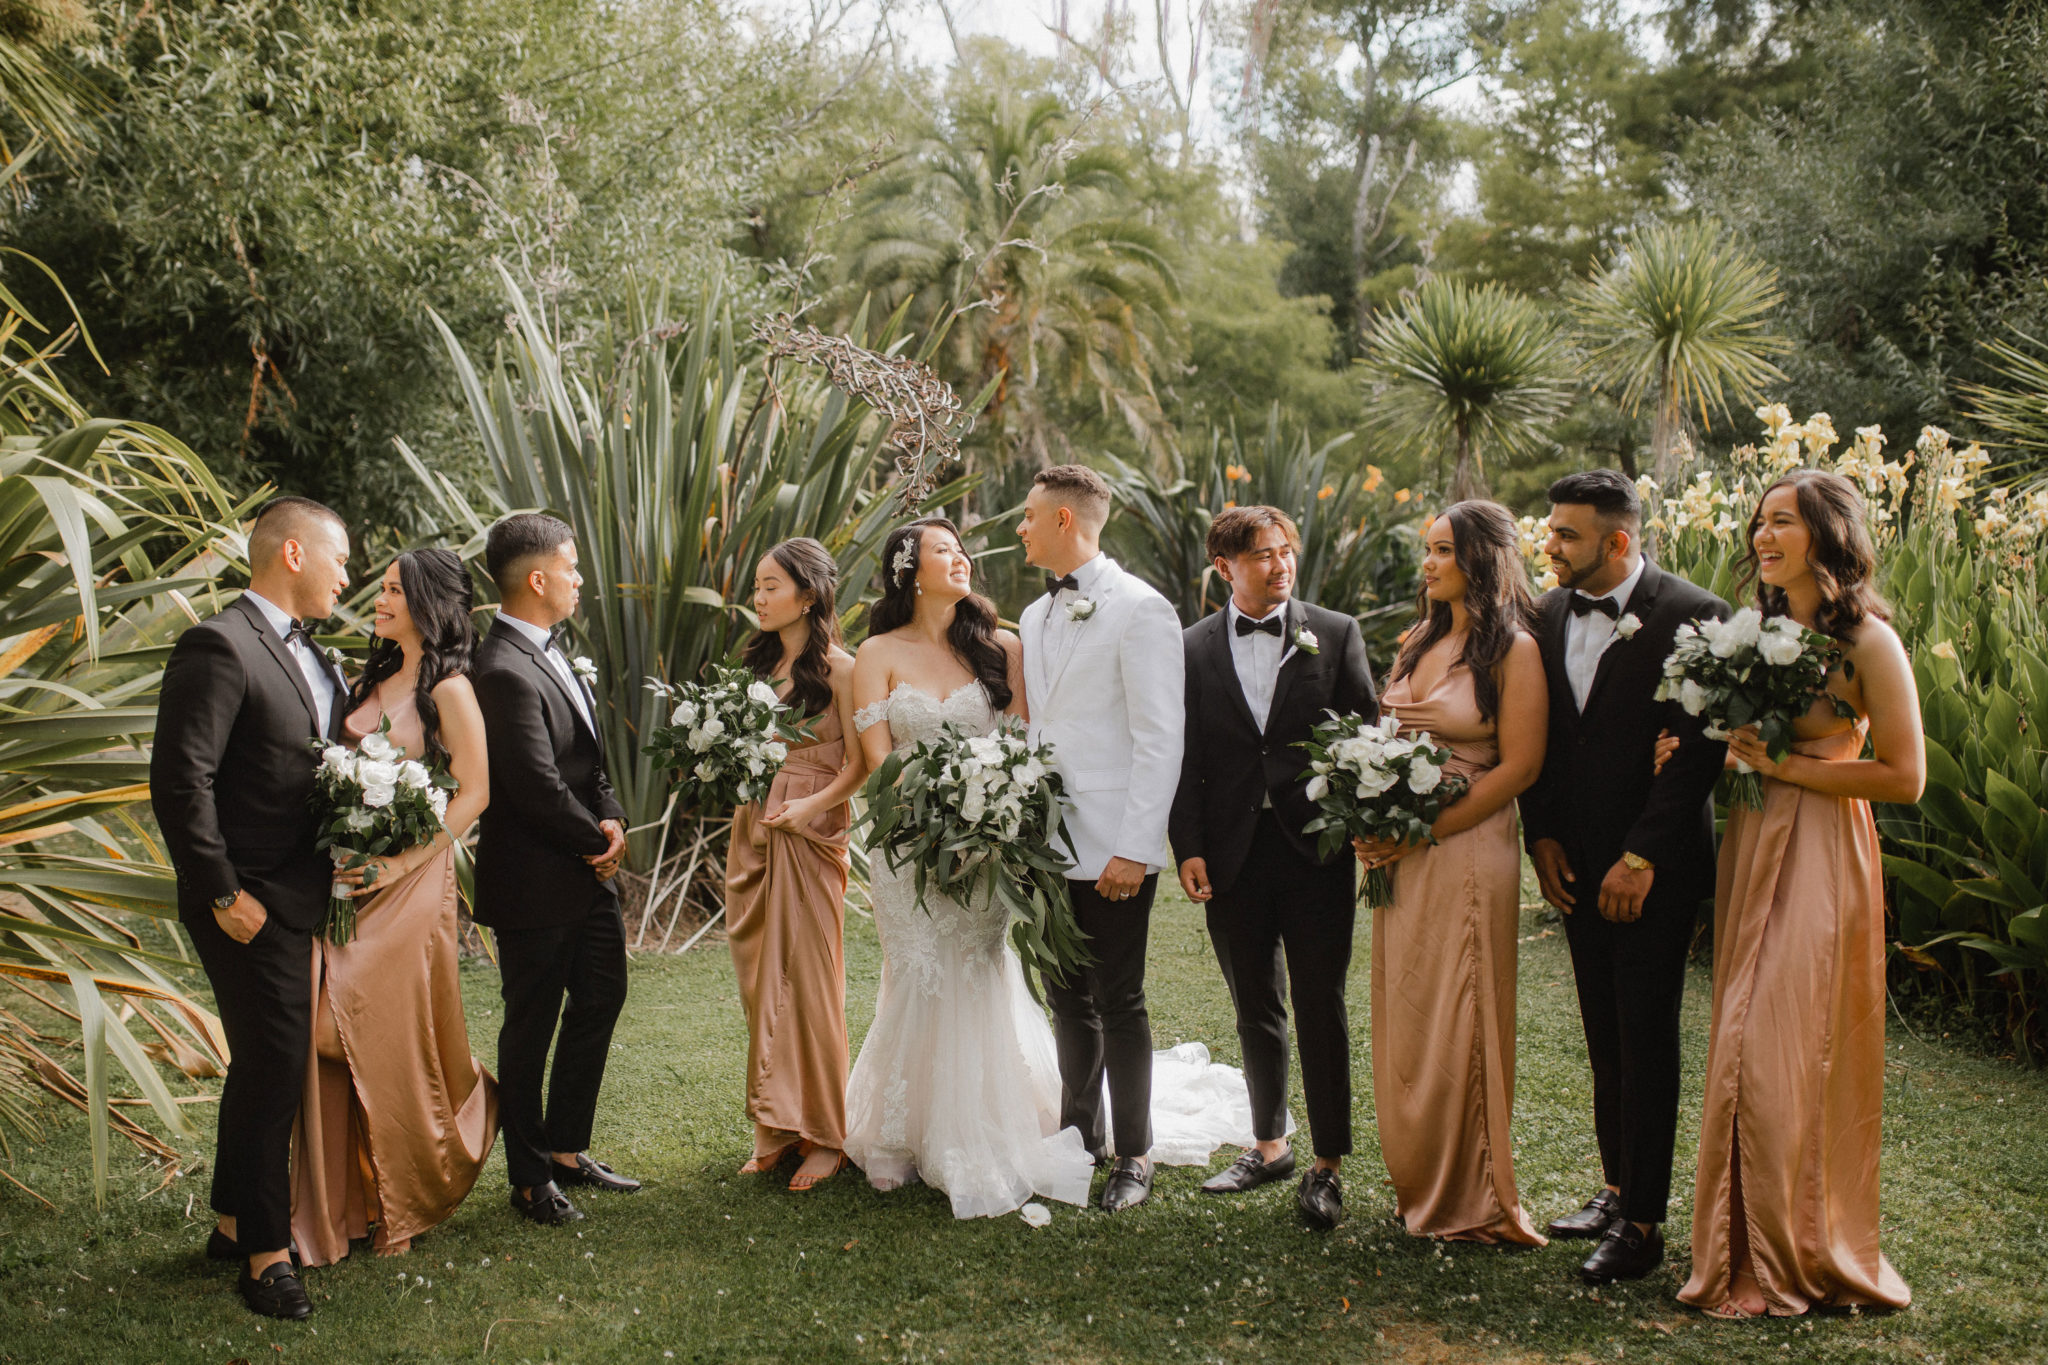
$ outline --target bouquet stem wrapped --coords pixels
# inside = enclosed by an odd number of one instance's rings
[[[1378,722],[1334,714],[1299,745],[1310,755],[1307,794],[1321,811],[1302,831],[1317,834],[1319,853],[1325,858],[1353,839],[1433,843],[1432,828],[1444,809],[1462,795],[1469,784],[1465,778],[1444,772],[1452,753],[1424,730],[1401,735],[1399,719],[1390,714]],[[1392,904],[1392,870],[1380,866],[1366,871],[1361,890],[1364,903],[1375,910]]]
[[[387,715],[376,733],[366,736],[357,750],[315,739],[313,746],[320,755],[312,801],[322,830],[316,846],[329,853],[338,872],[366,868],[363,886],[373,886],[377,875],[374,858],[401,853],[430,841],[443,829],[448,801],[458,785],[447,771],[405,758],[401,749],[389,740],[390,721]],[[338,877],[331,886],[329,902],[320,932],[331,944],[346,944],[355,937],[357,902],[352,884]]]
[[[1774,760],[1790,752],[1796,724],[1826,692],[1827,677],[1840,655],[1840,644],[1788,617],[1764,617],[1755,607],[1743,607],[1725,621],[1711,619],[1678,627],[1656,699],[1677,701],[1687,714],[1706,718],[1706,737],[1723,740],[1747,726],[1753,726]],[[1729,804],[1761,809],[1763,796],[1761,777],[1740,762],[1729,784]],[[1854,712],[1837,698],[1837,712],[1853,717]]]
[[[1031,746],[1013,722],[992,735],[971,735],[950,724],[937,737],[890,756],[869,778],[863,790],[870,847],[898,871],[909,863],[921,905],[931,888],[967,907],[984,906],[1011,919],[1011,939],[1037,999],[1036,972],[1059,980],[1093,960],[1075,919],[1064,875],[1071,865],[1058,849],[1062,841],[1062,778],[1053,770],[1050,746]]]

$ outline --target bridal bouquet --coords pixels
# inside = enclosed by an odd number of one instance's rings
[[[1665,661],[1657,700],[1676,700],[1689,715],[1705,717],[1707,737],[1720,740],[1752,723],[1773,759],[1790,752],[1794,724],[1824,692],[1829,671],[1841,652],[1838,643],[1784,616],[1764,617],[1755,607],[1743,607],[1725,621],[1710,619],[1678,627],[1672,652]],[[1730,804],[1762,808],[1762,784],[1754,770],[1739,762],[1730,790]]]
[[[1432,842],[1431,829],[1441,812],[1467,790],[1467,779],[1443,771],[1452,754],[1425,730],[1401,735],[1398,719],[1391,714],[1376,723],[1334,714],[1299,745],[1310,754],[1307,795],[1322,812],[1305,826],[1303,832],[1319,834],[1319,855],[1325,858],[1352,839],[1386,839],[1404,843]],[[1366,871],[1361,894],[1369,907],[1380,908],[1392,903],[1391,869],[1381,866]]]
[[[713,666],[710,681],[673,685],[650,679],[647,686],[672,707],[667,725],[657,726],[643,750],[659,768],[673,769],[695,781],[695,804],[701,809],[739,806],[762,801],[788,755],[790,733],[783,720],[791,708],[777,697],[774,687],[740,666]]]
[[[321,830],[316,847],[329,853],[337,871],[365,868],[363,886],[373,885],[378,872],[370,860],[388,854],[399,854],[432,840],[443,827],[449,798],[458,785],[447,771],[405,758],[402,749],[390,741],[388,715],[377,732],[366,736],[356,749],[315,739],[312,745],[319,754],[312,801]],[[357,905],[350,882],[335,879],[320,933],[332,944],[347,944],[355,935]]]
[[[869,778],[864,789],[870,849],[885,856],[894,870],[910,863],[920,904],[932,888],[965,906],[984,904],[1011,917],[1011,939],[1025,967],[1060,979],[1089,960],[1063,878],[1071,863],[1061,854],[1063,779],[1053,770],[1050,746],[1030,744],[1014,721],[991,735],[969,734],[950,724],[936,737],[890,756]]]

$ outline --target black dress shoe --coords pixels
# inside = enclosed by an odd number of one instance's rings
[[[248,1308],[256,1314],[277,1319],[300,1320],[310,1316],[311,1304],[297,1274],[288,1261],[278,1261],[269,1266],[258,1276],[251,1276],[245,1269],[238,1282],[238,1288]]]
[[[1120,1157],[1115,1160],[1110,1177],[1099,1199],[1100,1206],[1105,1212],[1115,1213],[1144,1202],[1150,1194],[1153,1181],[1153,1170],[1150,1163],[1136,1157]]]
[[[1581,1267],[1581,1277],[1588,1285],[1599,1285],[1621,1280],[1633,1280],[1643,1278],[1663,1262],[1664,1242],[1660,1226],[1653,1224],[1646,1234],[1629,1220],[1617,1220],[1608,1230],[1592,1254]]]
[[[1297,1163],[1292,1149],[1269,1161],[1264,1158],[1254,1149],[1247,1149],[1225,1170],[1205,1181],[1200,1187],[1203,1192],[1221,1194],[1245,1192],[1265,1184],[1284,1179],[1292,1174]]]
[[[585,1215],[551,1181],[532,1187],[530,1196],[523,1198],[516,1187],[510,1192],[510,1203],[515,1212],[533,1222],[546,1226],[556,1226],[584,1219]]]
[[[1312,1227],[1324,1230],[1334,1229],[1342,1219],[1342,1202],[1341,1181],[1338,1170],[1330,1168],[1313,1168],[1302,1178],[1297,1197],[1297,1205],[1305,1221]]]
[[[555,1179],[558,1185],[583,1186],[623,1193],[636,1192],[642,1188],[640,1181],[617,1174],[609,1165],[590,1158],[587,1154],[578,1154],[576,1166],[571,1167],[556,1163]]]
[[[1547,1229],[1549,1237],[1566,1239],[1596,1239],[1604,1236],[1610,1226],[1621,1218],[1622,1206],[1620,1196],[1614,1191],[1604,1187],[1578,1210],[1550,1222]]]

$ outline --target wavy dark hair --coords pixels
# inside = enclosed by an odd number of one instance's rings
[[[921,566],[923,532],[928,529],[941,529],[960,539],[959,529],[944,517],[925,517],[898,528],[885,541],[880,558],[881,595],[870,611],[870,635],[882,635],[908,624],[914,616],[917,570]],[[992,708],[1005,710],[1012,701],[1007,654],[996,637],[999,619],[993,602],[972,591],[958,603],[947,637],[952,650],[966,663],[987,692]],[[910,548],[906,570],[899,573],[894,566],[907,543]]]
[[[757,631],[744,647],[742,661],[759,679],[772,681],[785,663],[791,684],[790,698],[801,716],[821,715],[834,704],[830,676],[829,651],[841,640],[836,610],[837,564],[825,546],[811,537],[797,537],[778,543],[766,553],[790,578],[797,592],[810,594],[811,604],[804,611],[809,624],[806,644],[796,660],[784,661],[781,638],[776,632]]]
[[[470,574],[459,557],[448,550],[429,547],[402,553],[397,559],[406,606],[421,639],[421,659],[415,687],[416,708],[423,728],[426,757],[431,760],[447,762],[449,754],[439,735],[438,709],[431,692],[446,678],[469,674],[478,637],[473,621],[474,594]],[[375,639],[363,670],[350,692],[349,705],[351,711],[365,702],[382,681],[395,675],[403,665],[403,650],[395,640]]]
[[[1867,529],[1866,505],[1854,483],[1836,473],[1812,468],[1798,468],[1788,471],[1764,491],[1748,522],[1739,585],[1745,588],[1755,581],[1755,604],[1765,616],[1789,615],[1786,593],[1761,582],[1755,535],[1762,523],[1764,499],[1779,488],[1791,487],[1795,493],[1798,513],[1809,534],[1808,564],[1821,598],[1814,625],[1822,634],[1845,641],[1868,616],[1889,621],[1892,608],[1870,583],[1876,568],[1875,550]]]
[[[1504,507],[1490,501],[1468,500],[1454,504],[1442,514],[1451,523],[1455,562],[1467,580],[1467,635],[1455,662],[1464,664],[1471,673],[1481,718],[1489,721],[1497,715],[1500,702],[1499,670],[1511,648],[1518,629],[1535,633],[1537,618],[1515,519]],[[1397,681],[1410,675],[1428,650],[1452,630],[1451,606],[1418,595],[1418,625],[1411,630],[1396,659],[1393,679]]]

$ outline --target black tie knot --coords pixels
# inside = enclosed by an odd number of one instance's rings
[[[1570,600],[1571,610],[1575,616],[1583,617],[1591,612],[1597,612],[1606,616],[1611,620],[1618,620],[1620,613],[1620,606],[1610,595],[1596,598],[1575,593]]]
[[[1075,575],[1056,576],[1051,574],[1046,574],[1046,590],[1048,594],[1056,594],[1063,589],[1079,593],[1079,584]]]
[[[314,629],[312,623],[302,620],[292,619],[284,638],[284,644],[288,647],[296,640],[303,640],[310,647],[314,645]]]
[[[1246,636],[1260,631],[1278,638],[1283,635],[1283,615],[1276,614],[1263,620],[1255,621],[1248,617],[1240,614],[1235,621],[1235,631],[1238,636]]]
[[[550,650],[560,650],[562,642],[569,632],[566,623],[553,628],[548,632],[546,646]]]

